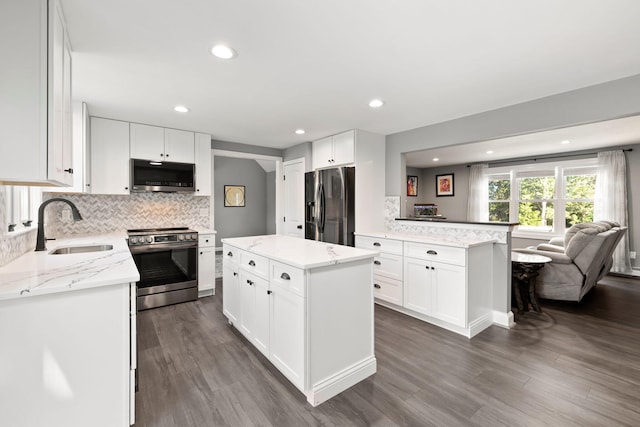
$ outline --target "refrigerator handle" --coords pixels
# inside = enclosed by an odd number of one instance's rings
[[[318,191],[318,210],[317,221],[319,232],[323,233],[325,224],[325,199],[324,188],[323,184],[319,184]]]

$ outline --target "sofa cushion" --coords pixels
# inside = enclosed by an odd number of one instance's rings
[[[564,239],[564,245],[565,249],[568,247],[569,243],[573,238],[576,234],[583,230],[588,229],[595,229],[596,233],[606,231],[612,228],[612,227],[604,222],[595,222],[597,223],[590,222],[586,222],[573,225],[567,230]]]
[[[600,229],[596,227],[586,227],[581,229],[572,235],[570,240],[565,244],[565,254],[572,259],[573,259],[600,233]]]

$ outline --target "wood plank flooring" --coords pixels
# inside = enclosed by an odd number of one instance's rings
[[[517,317],[517,326],[510,330],[493,326],[471,340],[376,305],[375,319],[377,374],[315,408],[256,350],[234,329],[228,326],[221,308],[221,283],[217,284],[218,294],[198,301],[139,312],[139,391],[136,395],[138,427],[192,426],[527,426],[640,426],[640,281],[608,276],[579,304],[542,301],[542,313],[529,312]]]

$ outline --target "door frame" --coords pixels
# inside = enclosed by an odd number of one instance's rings
[[[302,200],[304,201],[305,197],[304,192],[304,173],[307,173],[306,166],[306,161],[305,157],[296,158],[282,162],[282,169],[280,177],[284,176],[284,167],[290,164],[301,163],[303,171],[303,180],[301,188],[303,189]],[[284,195],[284,183],[281,179],[282,191],[283,196],[281,201],[282,205],[282,214],[280,218],[277,222],[281,222],[281,229],[283,235],[285,231],[284,221],[281,220],[284,218],[285,208],[285,203],[286,201]],[[306,217],[305,216],[304,206],[302,209],[302,218]],[[303,227],[303,239],[305,233]],[[304,222],[303,225],[304,228]]]

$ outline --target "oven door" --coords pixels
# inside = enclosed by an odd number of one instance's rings
[[[191,244],[182,245],[178,244],[158,244],[149,246],[129,247],[140,275],[140,280],[137,284],[138,310],[142,310],[181,302],[197,300],[197,245]]]

